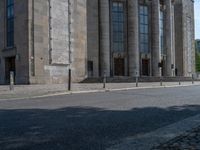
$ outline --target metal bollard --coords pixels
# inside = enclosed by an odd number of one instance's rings
[[[103,81],[103,87],[105,90],[106,86],[106,72],[104,72]]]
[[[14,89],[14,72],[12,70],[10,73],[10,91],[13,91]]]
[[[138,82],[139,80],[137,75],[136,78],[136,87],[140,86],[139,85]]]
[[[68,91],[71,91],[71,69],[69,67],[68,74]]]
[[[194,84],[194,74],[192,74],[192,84]]]
[[[179,85],[181,85],[181,80],[179,76]]]
[[[160,78],[160,86],[164,86],[163,85],[162,75]]]

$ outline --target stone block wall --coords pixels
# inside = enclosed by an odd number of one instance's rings
[[[3,58],[4,59],[2,56],[2,50],[4,49],[5,39],[5,20],[4,15],[5,17],[4,11],[5,13],[5,6],[4,8],[5,4],[5,1],[1,0],[0,3],[0,84],[3,84],[4,82],[4,73],[5,75],[4,70],[5,70],[4,65],[5,67],[4,62]]]
[[[28,36],[30,32],[29,33],[28,26],[28,1],[26,0],[14,0],[14,12],[15,16],[14,21],[14,47],[13,51],[15,51],[15,56],[16,56],[15,60],[16,66],[16,82],[17,84],[21,84],[25,83],[25,84],[29,83],[29,53],[28,48],[29,50],[28,40]]]
[[[175,36],[176,36],[175,40],[176,48],[175,47],[176,55],[176,64],[178,71],[178,75],[181,76],[192,76],[192,73],[195,73],[195,53],[194,34],[194,4],[193,0],[178,0],[174,2],[176,3],[175,7]]]
[[[58,0],[35,0],[34,5],[34,65],[35,75],[30,77],[30,83],[66,83],[68,79],[69,59],[69,26],[68,1]],[[86,0],[71,0],[70,12],[71,10],[71,43],[71,47],[72,65],[71,63],[73,81],[79,81],[85,78],[87,74],[86,72],[87,66],[87,38],[86,10]],[[31,47],[30,52],[31,54]]]

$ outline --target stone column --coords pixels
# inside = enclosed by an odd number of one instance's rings
[[[175,76],[176,63],[175,62],[175,54],[176,56],[175,51],[175,18],[174,14],[175,16],[174,11],[175,7],[174,9],[174,3],[176,2],[172,2],[172,63],[174,66],[173,71],[172,69],[172,73],[173,75],[171,76]]]
[[[129,0],[128,3],[128,44],[129,62],[129,75],[132,76],[136,76],[136,71],[137,73],[138,76],[140,74],[139,69],[140,71],[139,54],[139,33],[138,10],[138,0]]]
[[[100,0],[100,60],[101,72],[101,76],[103,76],[105,71],[107,76],[110,76],[110,19],[109,0]]]
[[[172,51],[173,47],[172,38],[172,27],[173,29],[172,22],[172,5],[171,0],[165,0],[164,3],[165,7],[164,18],[164,47],[166,54],[166,74],[164,75],[168,76],[172,76],[173,74],[171,66],[173,63],[173,58],[172,54],[173,55]]]
[[[161,56],[160,39],[160,3],[159,1],[161,0],[152,0],[152,20],[151,18],[152,22],[152,75],[158,77],[161,75],[161,71],[159,67],[158,66],[158,65],[161,60]]]

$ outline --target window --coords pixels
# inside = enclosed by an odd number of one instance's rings
[[[6,20],[7,27],[6,25],[7,40],[7,47],[12,47],[14,44],[14,0],[7,0],[7,4],[6,4],[7,6],[6,19],[7,21]]]
[[[120,52],[124,51],[124,6],[122,2],[113,2],[112,5],[112,19],[113,41],[113,51]]]
[[[140,52],[144,53],[148,53],[149,51],[149,24],[148,17],[149,19],[148,14],[148,7],[144,5],[140,5],[139,10],[139,18],[140,22],[139,20],[140,24],[139,28],[140,44]]]
[[[160,11],[160,41],[161,53],[163,56],[164,52],[164,12],[162,11]]]

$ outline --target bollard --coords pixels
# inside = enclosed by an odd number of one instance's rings
[[[163,85],[162,75],[160,78],[160,86],[164,86]]]
[[[192,74],[192,84],[194,84],[194,74]]]
[[[179,85],[181,85],[181,80],[179,76]]]
[[[138,71],[135,71],[135,79],[136,87],[140,86],[139,85],[139,75]]]
[[[14,89],[14,72],[12,70],[10,73],[10,91],[13,91]]]
[[[136,87],[138,87],[138,76],[136,76]]]
[[[69,69],[68,72],[68,91],[71,91],[71,69]]]
[[[103,87],[105,90],[106,86],[106,72],[104,72],[103,81]]]

